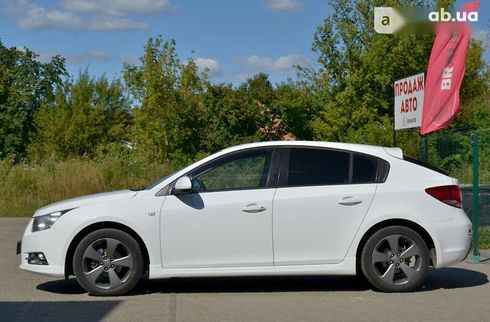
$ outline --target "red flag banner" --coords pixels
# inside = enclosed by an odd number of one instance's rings
[[[468,22],[438,22],[436,36],[431,53],[427,72],[421,128],[421,134],[426,134],[447,127],[451,122],[459,111],[460,104],[459,93],[465,70],[465,65],[467,48],[471,37],[471,30]],[[464,5],[462,9],[466,14],[470,12],[476,12],[479,7],[479,1],[475,1]]]

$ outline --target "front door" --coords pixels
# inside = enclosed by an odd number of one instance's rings
[[[269,173],[272,156],[272,149],[253,149],[227,155],[202,166],[188,174],[193,184],[193,192],[188,194],[166,196],[162,209],[161,222],[163,267],[168,268],[179,268],[261,266],[273,265],[272,234],[272,202],[275,190]]]

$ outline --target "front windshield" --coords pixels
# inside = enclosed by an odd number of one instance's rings
[[[156,182],[144,188],[143,190],[150,190],[154,188],[156,186],[162,182],[175,174],[181,170],[180,168],[179,170],[172,172],[163,178],[160,179]]]

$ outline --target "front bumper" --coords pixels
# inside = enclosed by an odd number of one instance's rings
[[[20,268],[32,272],[57,277],[64,277],[65,256],[67,247],[66,243],[68,239],[66,234],[57,230],[53,227],[49,229],[32,233],[32,218],[25,230],[22,241],[18,243],[18,247],[17,251],[21,256]],[[49,265],[29,264],[28,259],[29,253],[43,253],[48,261]]]

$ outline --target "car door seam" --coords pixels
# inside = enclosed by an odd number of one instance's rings
[[[375,190],[372,197],[368,207],[357,229],[353,239],[351,241],[346,253],[345,252],[343,261],[345,261],[345,259],[350,251],[354,242],[358,236],[359,232],[365,221],[366,217],[367,217],[373,202],[374,202],[379,184],[380,183],[376,183]]]
[[[278,188],[276,188],[273,195],[272,199],[271,208],[271,233],[272,251],[272,266],[275,266],[275,254],[274,235],[274,202],[275,198]]]

